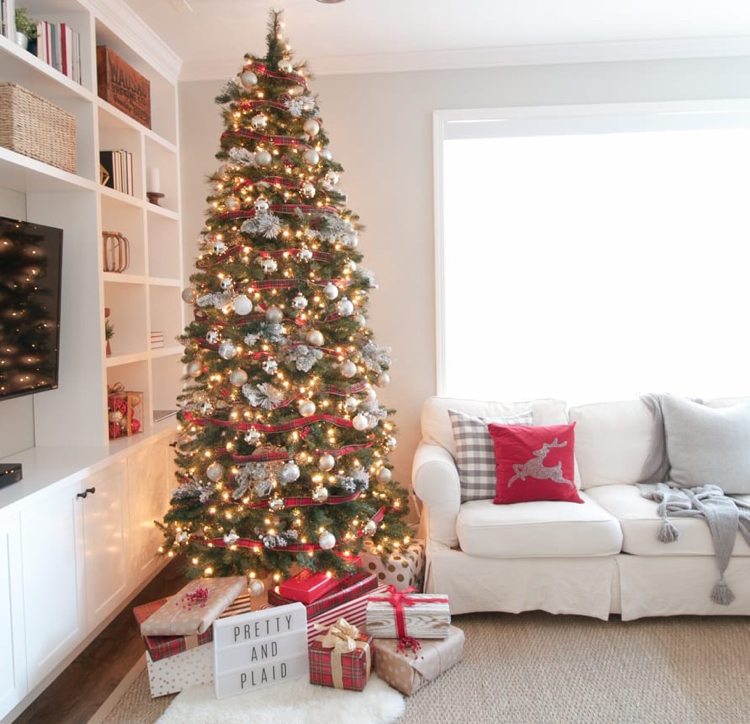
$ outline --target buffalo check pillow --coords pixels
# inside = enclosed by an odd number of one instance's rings
[[[487,419],[468,415],[449,408],[448,412],[456,445],[456,463],[459,474],[461,490],[461,502],[495,498],[497,477],[494,444],[487,428],[490,423],[510,425],[530,425],[534,422],[531,410],[509,417]]]

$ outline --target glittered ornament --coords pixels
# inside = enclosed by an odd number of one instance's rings
[[[312,492],[311,496],[314,502],[319,503],[324,503],[328,500],[329,492],[327,488],[323,486],[317,486]]]
[[[187,287],[181,291],[181,297],[184,302],[188,304],[192,304],[195,302],[197,295],[195,289],[191,287]]]
[[[222,465],[218,462],[214,460],[208,467],[206,471],[206,476],[213,482],[218,482],[222,477],[224,473],[224,469]]]
[[[260,166],[269,166],[272,162],[272,157],[271,153],[264,149],[258,150],[255,155],[255,159],[256,163]]]
[[[298,410],[301,416],[305,417],[309,417],[315,414],[316,410],[316,406],[314,402],[310,400],[300,400],[298,403]]]
[[[266,273],[271,273],[277,271],[278,265],[275,259],[268,257],[261,257],[258,262],[262,269]]]
[[[304,122],[303,127],[304,132],[309,136],[312,137],[316,136],[320,130],[320,125],[315,119],[309,118]]]
[[[377,478],[378,482],[385,484],[390,482],[392,478],[392,473],[390,469],[386,467],[384,467],[379,470],[377,474]]]
[[[351,396],[350,396],[345,399],[344,404],[344,409],[348,412],[353,412],[357,408],[359,404],[359,400]]]
[[[220,336],[217,330],[211,329],[206,334],[206,342],[210,344],[214,344],[218,343]]]
[[[237,197],[233,196],[227,196],[224,201],[225,208],[229,211],[237,211],[241,206],[241,202]]]
[[[236,356],[237,352],[236,348],[234,344],[231,340],[224,340],[220,345],[218,350],[219,356],[226,360],[232,359]]]
[[[357,372],[357,368],[355,364],[350,360],[346,360],[341,363],[339,370],[342,376],[346,378],[350,378],[354,376]]]
[[[247,373],[244,369],[238,368],[231,371],[229,375],[230,382],[233,386],[240,387],[246,383],[248,379]]]
[[[330,550],[334,548],[336,544],[336,538],[332,533],[328,531],[324,531],[319,537],[318,542],[322,550]]]
[[[300,478],[300,467],[293,461],[286,462],[278,474],[279,481],[283,484],[294,482]]]
[[[371,536],[375,534],[377,530],[377,525],[373,520],[368,520],[364,525],[362,530],[365,536]]]
[[[222,254],[226,252],[227,248],[226,244],[221,240],[217,240],[213,242],[212,248],[214,253],[218,255]]]
[[[208,416],[212,414],[214,410],[212,403],[208,401],[205,401],[199,404],[199,412],[204,416]]]
[[[352,424],[355,430],[360,431],[365,431],[368,427],[368,419],[363,413],[358,413],[352,420]]]
[[[377,377],[377,382],[378,386],[383,387],[387,386],[390,381],[390,377],[387,372],[383,372]]]
[[[301,310],[305,309],[308,305],[308,300],[301,294],[297,294],[294,298],[292,302],[292,306],[296,309]]]
[[[234,312],[240,316],[245,316],[251,313],[253,308],[253,305],[251,301],[244,293],[234,298],[233,303],[232,301]]]
[[[336,308],[339,315],[343,317],[351,316],[354,311],[354,305],[348,298],[344,297],[338,303]]]
[[[271,511],[277,512],[283,510],[285,506],[284,500],[279,497],[274,497],[269,500],[268,504]]]
[[[250,125],[254,130],[259,131],[265,129],[268,121],[267,117],[263,114],[257,114],[250,119]]]
[[[179,531],[175,537],[176,543],[183,544],[188,542],[190,537],[186,531]]]
[[[340,178],[338,173],[334,171],[328,171],[324,177],[324,181],[327,185],[332,186],[338,184]]]
[[[279,61],[277,66],[279,71],[283,73],[287,73],[288,74],[293,72],[294,68],[292,62],[288,59],[284,58]]]
[[[258,79],[256,74],[252,70],[248,69],[244,69],[240,74],[239,77],[241,85],[247,90],[252,89],[258,83]]]
[[[306,336],[306,340],[308,344],[318,347],[324,345],[324,339],[323,335],[320,331],[316,330],[310,330]]]
[[[191,360],[187,365],[187,374],[193,378],[198,377],[201,373],[202,369],[202,365],[201,361],[197,360]]]
[[[313,251],[306,247],[301,247],[297,253],[297,257],[299,261],[306,262],[310,261],[313,257]]]
[[[247,443],[252,445],[257,444],[261,438],[261,434],[256,428],[252,428],[246,432],[243,439]]]
[[[229,291],[233,286],[234,282],[231,276],[227,276],[222,278],[220,283],[221,289],[225,291]]]
[[[275,323],[280,323],[283,319],[284,315],[282,310],[278,307],[272,306],[266,310],[265,317],[268,322]]]
[[[328,300],[335,300],[339,294],[339,290],[337,286],[332,282],[328,282],[323,289],[324,294]]]
[[[223,536],[223,540],[226,545],[233,545],[240,537],[233,528],[229,533]]]
[[[259,213],[263,214],[268,212],[270,207],[269,202],[264,198],[260,198],[255,201],[254,206],[255,210]]]
[[[306,198],[313,198],[316,193],[316,189],[314,185],[310,182],[306,182],[302,184],[300,190],[301,194]]]
[[[263,371],[269,374],[275,374],[278,369],[278,364],[276,360],[271,358],[267,358],[262,364]]]
[[[251,579],[248,585],[248,591],[252,597],[256,597],[260,596],[265,592],[265,586],[262,580],[256,579]]]
[[[335,459],[333,455],[326,453],[321,455],[318,461],[318,467],[320,471],[326,472],[331,470],[335,465]]]
[[[314,149],[309,148],[305,150],[302,157],[304,162],[310,165],[315,165],[319,163],[320,158],[318,152]]]

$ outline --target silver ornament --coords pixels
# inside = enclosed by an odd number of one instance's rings
[[[378,482],[385,484],[390,482],[392,479],[392,473],[390,469],[386,467],[382,467],[378,472],[377,477]]]
[[[234,386],[241,387],[247,382],[248,378],[247,372],[244,369],[238,368],[231,371],[229,377],[230,383]]]
[[[298,404],[298,409],[301,416],[305,417],[309,417],[315,414],[316,408],[315,403],[310,400],[300,400]]]
[[[275,306],[271,306],[266,310],[265,317],[268,322],[274,323],[278,323],[282,322],[284,316],[283,312],[280,308]]]
[[[330,550],[334,548],[336,544],[336,538],[332,533],[328,531],[324,531],[319,537],[318,542],[322,550]]]
[[[325,159],[329,161],[333,160],[333,155],[331,151],[327,148],[326,148],[321,151],[321,156]]]
[[[212,414],[214,409],[212,403],[208,401],[205,401],[200,404],[199,409],[200,413],[204,416],[208,416]]]
[[[368,520],[363,527],[363,533],[367,536],[371,536],[375,534],[377,530],[377,525],[373,520]]]
[[[368,427],[368,419],[363,413],[359,413],[353,418],[352,422],[354,429],[358,431],[365,431]]]
[[[248,591],[252,597],[256,597],[260,596],[265,592],[265,586],[262,580],[256,579],[251,579],[248,585]]]
[[[308,118],[303,125],[303,129],[306,134],[311,137],[315,136],[319,133],[320,129],[320,124],[314,119]]]
[[[313,198],[316,194],[316,190],[314,185],[309,182],[305,182],[301,187],[300,191],[303,196],[307,198]]]
[[[303,156],[303,161],[309,165],[313,166],[318,164],[320,159],[318,152],[315,149],[309,148],[304,151]]]
[[[311,345],[317,347],[321,347],[324,343],[324,339],[323,335],[320,331],[316,330],[310,330],[306,336],[306,341]]]
[[[232,359],[236,356],[237,352],[236,348],[234,344],[231,340],[224,340],[220,345],[218,350],[219,356],[226,360]]]
[[[176,535],[175,539],[177,543],[182,544],[187,543],[190,537],[188,533],[185,531],[181,531]]]
[[[329,496],[329,492],[327,488],[323,486],[317,486],[312,492],[312,498],[314,502],[319,503],[325,503]]]
[[[268,504],[271,511],[276,512],[283,510],[285,506],[284,500],[279,497],[275,497],[270,499]]]
[[[359,400],[351,396],[350,396],[345,399],[344,404],[344,408],[347,412],[351,413],[357,408],[359,404]]]
[[[255,201],[254,206],[255,210],[259,213],[263,214],[269,211],[270,206],[267,200],[263,198],[260,198]]]
[[[339,294],[339,290],[337,286],[332,282],[328,282],[325,286],[323,290],[324,294],[328,300],[335,300]]]
[[[377,398],[377,394],[373,388],[369,386],[368,386],[365,391],[366,398],[368,402],[374,402]]]
[[[385,445],[394,450],[397,446],[397,441],[395,437],[393,436],[388,436],[385,440]]]
[[[275,374],[278,368],[278,364],[275,359],[269,358],[262,363],[262,367],[264,371],[268,374]]]
[[[259,264],[265,273],[271,273],[276,271],[278,267],[277,261],[275,259],[268,257],[263,257],[259,259]]]
[[[188,363],[187,368],[187,374],[194,378],[198,377],[202,371],[202,362],[198,360],[193,360]]]
[[[295,309],[300,310],[305,309],[308,305],[308,300],[302,294],[298,294],[292,301],[292,305]]]
[[[320,457],[318,461],[318,467],[320,471],[326,472],[331,470],[335,465],[335,459],[333,455],[327,453],[323,453]]]
[[[357,368],[355,364],[350,360],[346,360],[341,363],[339,370],[342,376],[346,378],[350,378],[357,374]]]
[[[327,185],[332,186],[337,185],[340,179],[338,172],[333,171],[328,171],[325,176],[324,180]]]
[[[229,533],[223,536],[223,540],[226,545],[233,545],[240,537],[233,528]]]
[[[219,339],[219,332],[213,329],[206,332],[206,342],[210,344],[214,344],[218,343]]]
[[[383,387],[387,386],[390,381],[390,377],[388,373],[384,371],[378,377],[377,382],[378,386]]]
[[[227,196],[224,201],[225,208],[229,211],[237,211],[241,206],[241,202],[237,197],[233,196]]]
[[[263,114],[257,114],[250,119],[250,123],[252,128],[259,131],[265,129],[268,121],[267,117]]]
[[[286,484],[294,482],[300,478],[300,470],[297,464],[293,461],[288,461],[282,468],[278,476],[281,483]]]
[[[257,444],[261,438],[261,434],[256,428],[252,428],[247,431],[243,438],[245,442],[252,445]]]
[[[224,473],[224,469],[222,465],[218,462],[214,460],[208,467],[206,471],[206,476],[213,482],[218,482],[222,477]]]
[[[233,301],[233,308],[235,313],[240,316],[245,316],[251,313],[253,308],[252,301],[244,294],[239,294]]]
[[[357,268],[357,264],[355,261],[351,260],[347,260],[344,265],[344,267],[353,273]]]
[[[313,257],[313,251],[306,247],[301,247],[297,253],[297,257],[299,261],[306,262],[310,261]]]
[[[232,277],[228,276],[221,279],[220,285],[222,290],[227,291],[232,289],[234,282]]]
[[[213,252],[218,255],[222,254],[226,252],[227,248],[226,244],[221,240],[216,240],[218,241],[213,242]]]
[[[197,295],[195,290],[191,287],[186,287],[181,293],[181,297],[184,302],[188,304],[193,304],[195,301]]]
[[[255,158],[256,163],[260,166],[267,166],[271,165],[273,159],[271,153],[264,149],[256,151]]]
[[[245,69],[240,73],[239,77],[241,85],[247,90],[252,89],[258,83],[258,79],[256,74],[250,69]]]
[[[344,317],[351,316],[354,311],[354,305],[348,298],[344,297],[338,303],[336,308],[339,315]]]
[[[360,328],[364,328],[366,325],[366,320],[364,316],[365,315],[359,314],[354,318]]]

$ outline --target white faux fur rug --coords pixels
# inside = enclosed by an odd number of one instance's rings
[[[309,724],[315,722],[329,724],[389,724],[403,715],[405,708],[403,696],[373,674],[363,692],[357,692],[313,685],[303,678],[221,700],[215,698],[213,684],[189,688],[179,694],[159,720],[159,724],[258,724]]]

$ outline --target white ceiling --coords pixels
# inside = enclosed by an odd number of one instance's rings
[[[692,57],[726,55],[750,55],[750,3],[746,0],[349,0],[328,6],[312,0],[285,0],[286,33],[298,58],[308,59],[315,74],[480,66],[513,63],[566,62],[669,57]],[[183,79],[220,79],[234,72],[245,52],[262,54],[269,3],[265,0],[125,0],[183,60]]]

